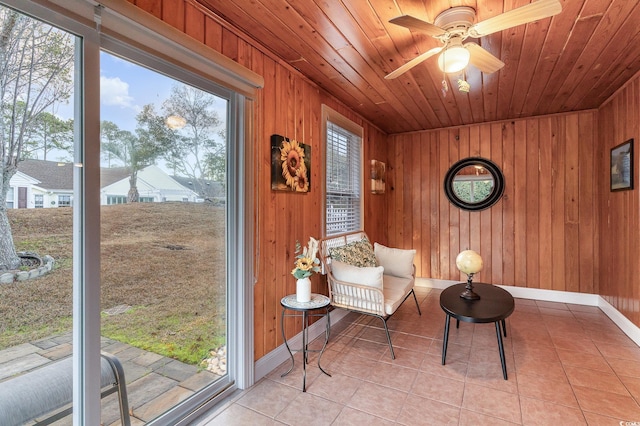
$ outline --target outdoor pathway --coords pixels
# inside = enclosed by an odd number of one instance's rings
[[[220,377],[212,373],[167,357],[133,347],[110,339],[102,338],[101,346],[103,351],[116,356],[124,367],[132,426],[143,425]],[[70,332],[61,335],[23,344],[0,351],[0,381],[6,380],[13,376],[42,366],[50,362],[72,355],[72,336]],[[116,392],[102,400],[102,425],[120,425],[119,409]],[[72,424],[70,416],[53,424],[60,426]]]

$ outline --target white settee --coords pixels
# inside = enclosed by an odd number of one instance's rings
[[[413,264],[415,250],[406,250],[386,247],[377,243],[372,246],[364,230],[320,239],[319,255],[322,263],[323,273],[327,275],[331,305],[351,311],[374,316],[382,320],[392,359],[396,359],[388,329],[387,321],[410,295],[413,295],[419,315],[421,313],[414,290],[415,276],[415,268]]]

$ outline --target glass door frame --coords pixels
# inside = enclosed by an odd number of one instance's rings
[[[94,231],[100,228],[100,52],[105,46],[115,48],[114,52],[119,54],[132,48],[151,61],[162,61],[151,52],[135,49],[124,42],[106,36],[100,31],[102,6],[95,6],[88,0],[70,0],[63,6],[44,1],[0,0],[5,5],[77,36],[74,83],[75,121],[73,230],[73,369],[74,375],[73,424],[99,424],[101,412],[100,385],[100,233]],[[227,331],[228,361],[227,380],[222,388],[211,389],[216,382],[190,400],[189,406],[178,406],[148,424],[171,422],[175,424],[185,424],[238,388],[245,389],[254,383],[253,335],[253,218],[252,117],[252,100],[244,94],[218,85],[219,92],[228,94],[227,208]],[[206,79],[174,64],[164,62],[171,78],[186,78],[189,84]],[[119,30],[136,27],[134,22],[124,16],[112,23],[114,15],[110,14],[111,34],[118,34]],[[171,55],[171,49],[180,49],[179,43],[166,43],[165,55]],[[162,39],[162,35],[146,30],[147,37]],[[216,84],[209,81],[204,90],[209,90]],[[207,58],[198,55],[198,60],[207,62]],[[213,64],[210,68],[219,68],[221,64]],[[220,81],[212,75],[211,81]],[[177,56],[185,56],[182,50]]]

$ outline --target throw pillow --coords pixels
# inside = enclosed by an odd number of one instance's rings
[[[378,243],[374,243],[374,250],[375,256],[379,265],[383,266],[385,270],[385,274],[405,278],[413,278],[413,263],[416,252],[414,249],[408,250],[387,247]]]
[[[336,280],[356,284],[365,285],[381,289],[383,288],[383,277],[384,269],[382,266],[372,267],[359,267],[335,260],[331,264],[332,274]]]
[[[332,261],[336,260],[342,262],[355,266],[362,267],[371,267],[378,266],[373,248],[367,238],[363,238],[363,239],[346,244],[346,245],[330,248],[329,253]]]

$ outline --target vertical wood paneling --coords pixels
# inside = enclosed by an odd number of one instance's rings
[[[422,237],[431,240],[412,243],[421,248],[422,277],[457,280],[464,279],[455,266],[455,255],[468,246],[482,254],[485,269],[477,276],[479,281],[533,288],[588,292],[597,286],[593,271],[594,258],[590,257],[591,265],[582,260],[582,253],[598,253],[593,227],[598,213],[593,192],[593,166],[596,152],[593,148],[597,111],[576,113],[483,124],[425,132],[417,139],[414,134],[389,136],[389,150],[398,156],[425,157],[440,173],[421,173],[417,179],[438,180],[418,187],[416,174],[407,169],[402,187],[395,185],[393,192],[396,214],[388,217],[389,229],[396,229],[398,221],[406,218],[403,206],[406,200],[421,199],[422,208],[429,208],[428,223],[421,223]],[[463,212],[451,205],[443,194],[442,182],[447,170],[454,162],[471,155],[489,158],[501,168],[506,180],[504,197],[492,207],[480,212]],[[579,269],[588,266],[583,286]],[[430,252],[423,249],[430,244]],[[582,144],[590,145],[583,149]]]
[[[538,176],[539,193],[538,208],[538,217],[532,217],[533,221],[537,221],[537,232],[539,233],[538,246],[538,255],[539,263],[537,267],[539,276],[539,288],[547,289],[551,289],[553,284],[553,266],[556,256],[553,256],[553,243],[552,222],[554,203],[551,187],[554,176],[551,162],[552,158],[553,143],[557,140],[551,132],[551,118],[546,117],[538,120],[539,132],[538,157],[539,162],[538,167],[539,171]]]
[[[526,283],[527,279],[527,265],[528,261],[527,250],[528,233],[527,232],[527,206],[528,192],[521,189],[527,187],[527,156],[526,121],[520,120],[515,122],[514,145],[514,176],[512,185],[513,187],[514,210],[513,214],[514,264],[514,279],[513,283]],[[509,187],[509,181],[507,181],[505,186]]]
[[[540,274],[539,269],[539,241],[541,237],[539,228],[540,194],[540,186],[538,181],[538,177],[540,173],[539,130],[539,120],[526,120],[527,129],[526,138],[526,150],[527,154],[526,161],[524,165],[527,171],[526,181],[525,185],[526,191],[526,229],[520,237],[526,239],[526,272],[525,281],[526,287],[541,288],[539,281]],[[550,237],[547,233],[546,238]]]
[[[598,117],[598,146],[599,153],[595,169],[604,178],[597,181],[600,217],[597,223],[600,252],[594,257],[599,259],[598,266],[596,291],[631,321],[640,327],[640,274],[638,255],[640,248],[640,220],[638,211],[640,207],[640,190],[638,186],[640,129],[638,123],[640,119],[640,77],[636,77],[604,105],[600,109]],[[634,190],[611,192],[609,186],[610,149],[630,138],[634,138]]]
[[[505,189],[502,201],[503,226],[502,227],[502,249],[504,254],[502,267],[503,271],[502,281],[506,284],[513,283],[515,275],[515,245],[514,238],[515,228],[514,205],[514,197],[516,190],[514,175],[514,153],[516,149],[514,141],[514,122],[505,122],[502,127],[502,171],[505,177],[505,182],[510,183],[505,185]]]

